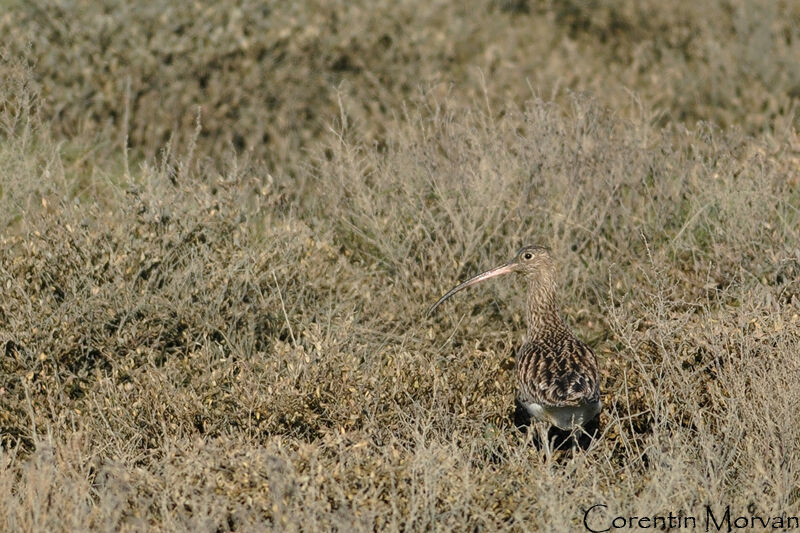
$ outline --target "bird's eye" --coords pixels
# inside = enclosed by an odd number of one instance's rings
[[[523,256],[524,259],[529,260],[532,258],[532,254],[530,252],[526,252]]]

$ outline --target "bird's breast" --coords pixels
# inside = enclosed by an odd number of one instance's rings
[[[578,426],[583,426],[594,418],[600,412],[602,405],[600,401],[588,403],[575,406],[549,406],[537,403],[522,403],[531,416],[541,421],[546,422],[565,430],[570,430]]]

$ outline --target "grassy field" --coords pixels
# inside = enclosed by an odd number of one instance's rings
[[[587,525],[605,530],[614,517],[692,515],[703,532],[709,505],[716,516],[800,516],[800,67],[800,9],[796,3],[771,1],[613,1],[322,2],[137,3],[41,0],[0,3],[0,431],[0,529],[7,531],[584,531],[584,512],[595,504]],[[550,246],[559,264],[562,310],[573,330],[598,352],[604,403],[601,438],[588,450],[544,455],[512,426],[514,352],[525,330],[521,280],[504,280],[465,292],[428,319],[425,310],[458,281],[499,263],[529,242]]]

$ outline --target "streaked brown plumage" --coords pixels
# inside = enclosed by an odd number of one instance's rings
[[[513,272],[523,274],[528,284],[527,299],[527,339],[517,352],[516,363],[518,392],[517,401],[532,417],[545,421],[563,430],[570,430],[578,426],[584,426],[596,418],[601,408],[596,357],[592,349],[575,337],[560,315],[556,292],[556,267],[548,249],[541,246],[525,246],[508,263],[477,275],[452,289],[431,307],[429,314],[433,312],[440,304],[458,291],[490,278]]]

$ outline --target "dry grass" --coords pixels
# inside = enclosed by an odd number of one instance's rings
[[[0,288],[0,488],[0,525],[8,531],[74,530],[253,531],[581,530],[584,509],[597,502],[608,505],[607,516],[702,512],[706,504],[765,515],[800,514],[800,247],[800,141],[794,128],[798,75],[785,65],[797,52],[793,7],[780,3],[688,3],[675,12],[648,2],[565,3],[493,1],[471,7],[337,4],[233,11],[204,7],[86,10],[85,19],[53,16],[58,2],[36,2],[0,16],[0,28],[12,37],[0,63]],[[513,352],[524,330],[519,283],[505,281],[463,294],[431,319],[423,311],[455,282],[533,242],[548,244],[561,263],[563,310],[575,330],[597,350],[604,379],[603,437],[588,451],[544,457],[512,428]],[[96,21],[106,24],[99,50],[86,55]],[[741,126],[735,129],[681,122],[695,117]],[[451,91],[417,89],[453,80]],[[548,97],[532,98],[527,75]],[[201,131],[196,128],[195,104],[203,104]],[[109,70],[90,69],[81,61],[97,61]],[[168,21],[146,32],[150,17]],[[192,72],[208,73],[204,87]]]
[[[121,145],[126,131],[134,151],[153,158],[172,138],[184,142],[192,136],[199,106],[204,120],[199,142],[204,154],[224,158],[233,149],[252,154],[279,169],[304,158],[303,151],[322,135],[343,100],[364,138],[381,144],[402,119],[402,106],[409,101],[424,105],[431,94],[463,110],[488,102],[497,112],[510,102],[520,106],[534,95],[568,104],[570,90],[601,92],[604,104],[618,111],[629,105],[629,91],[635,91],[661,118],[660,122],[710,120],[724,127],[735,125],[752,133],[785,129],[797,116],[796,102],[800,95],[800,5],[783,0],[672,1],[611,0],[599,3],[586,0],[471,0],[464,2],[422,2],[301,0],[295,2],[242,0],[227,2],[138,2],[78,0],[42,0],[13,2],[0,18],[5,47],[34,61],[47,115],[54,118],[52,126],[70,138],[95,136],[98,150]]]

